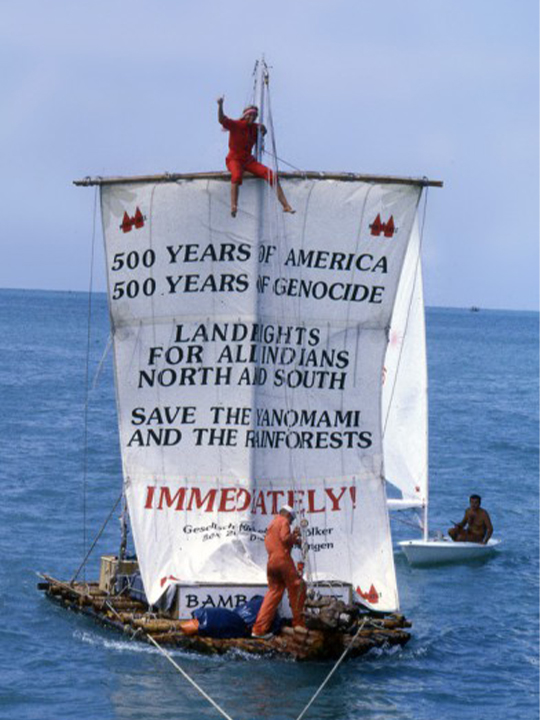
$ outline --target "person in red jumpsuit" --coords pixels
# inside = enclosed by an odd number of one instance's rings
[[[269,589],[265,596],[252,630],[252,637],[266,639],[272,636],[270,629],[280,602],[286,588],[288,593],[289,601],[292,610],[294,627],[305,627],[303,612],[306,594],[305,584],[296,568],[291,556],[291,551],[294,545],[300,545],[300,531],[297,527],[292,533],[290,527],[295,517],[293,509],[289,506],[285,505],[270,523],[265,540],[265,544],[268,554],[267,575]]]
[[[244,172],[248,172],[276,186],[277,196],[285,212],[292,213],[296,212],[290,206],[278,181],[270,169],[256,160],[252,153],[252,149],[256,142],[259,129],[266,135],[266,127],[255,122],[258,115],[258,110],[256,106],[251,105],[245,108],[241,118],[237,120],[230,119],[223,112],[224,97],[220,97],[217,101],[218,105],[218,119],[224,129],[229,130],[229,152],[226,159],[226,164],[231,174],[231,216],[236,217],[238,206],[239,187],[242,183]]]

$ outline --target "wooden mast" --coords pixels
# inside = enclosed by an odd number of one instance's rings
[[[265,82],[267,82],[268,73],[263,55],[258,66],[258,76],[257,80],[259,95],[259,100],[258,104],[259,110],[259,115],[258,119],[260,124],[264,124],[265,102]],[[257,162],[262,162],[262,158],[264,147],[264,137],[259,126],[257,134],[256,155]]]

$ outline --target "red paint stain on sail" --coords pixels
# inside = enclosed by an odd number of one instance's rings
[[[359,586],[356,589],[356,591],[360,596],[371,604],[377,604],[379,600],[379,595],[372,583],[368,592],[364,593]]]

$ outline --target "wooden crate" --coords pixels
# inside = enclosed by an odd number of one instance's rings
[[[115,579],[119,575],[130,575],[138,570],[138,562],[135,560],[124,560],[119,562],[117,556],[111,555],[106,555],[101,557],[101,562],[99,584],[100,590],[109,593],[114,592]]]

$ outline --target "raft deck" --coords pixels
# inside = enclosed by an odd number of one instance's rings
[[[383,616],[368,613],[360,615],[353,626],[344,631],[332,629],[293,628],[284,624],[279,633],[268,640],[249,638],[217,639],[195,635],[187,635],[182,630],[182,622],[163,612],[152,612],[147,604],[122,594],[109,594],[99,588],[99,583],[70,583],[61,581],[45,574],[40,574],[42,581],[37,586],[53,601],[69,609],[89,616],[101,624],[114,629],[135,640],[150,642],[150,637],[160,645],[181,648],[211,654],[221,654],[234,650],[256,655],[277,654],[291,657],[297,660],[322,660],[338,658],[350,644],[348,657],[357,657],[373,649],[406,644],[412,635],[404,629],[412,626],[403,615],[395,613]]]

